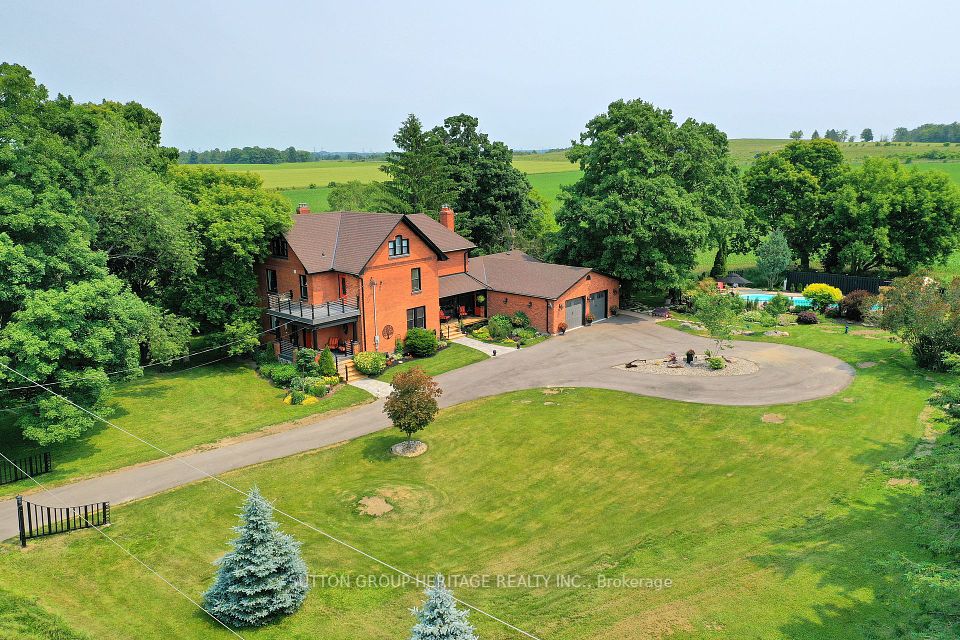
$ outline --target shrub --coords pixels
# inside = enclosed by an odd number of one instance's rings
[[[522,339],[528,339],[536,337],[539,333],[531,327],[527,327],[525,328],[521,328],[516,331],[516,336]]]
[[[305,390],[307,378],[299,377],[294,377],[289,384],[289,388],[292,390]]]
[[[797,316],[797,323],[803,325],[808,325],[817,324],[819,320],[815,312],[809,311],[801,311]]]
[[[474,330],[471,335],[475,338],[482,341],[488,341],[492,339],[490,335],[488,327],[481,327]]]
[[[510,319],[513,326],[516,327],[521,328],[530,326],[530,320],[526,313],[522,311],[516,311]]]
[[[773,298],[766,303],[763,309],[765,312],[774,317],[787,312],[791,306],[791,302],[789,297],[781,293],[777,293]]]
[[[322,376],[329,376],[336,375],[337,371],[337,366],[335,357],[329,347],[325,347],[321,353],[318,361],[319,369],[319,374]]]
[[[845,317],[850,320],[857,321],[861,321],[866,313],[871,307],[873,295],[869,292],[864,290],[855,290],[843,297],[840,303],[840,307]]]
[[[341,382],[340,375],[335,375],[333,376],[324,376],[319,379],[321,383],[330,387],[335,386]]]
[[[394,354],[398,356],[403,356],[405,346],[402,338],[396,338],[395,343]]]
[[[272,380],[272,371],[276,368],[280,366],[279,362],[270,363],[264,364],[259,367],[259,373],[265,378]]]
[[[290,395],[290,405],[299,405],[303,403],[306,398],[306,393],[301,389],[294,389]]]
[[[770,317],[761,311],[757,310],[748,310],[743,313],[741,317],[745,322],[759,323],[763,322],[765,316]]]
[[[803,297],[811,301],[814,311],[823,311],[830,305],[839,303],[843,296],[841,291],[837,288],[823,283],[814,283],[805,287],[802,292]]]
[[[329,391],[329,387],[325,384],[316,379],[312,379],[315,380],[305,386],[305,392],[318,398],[326,395]]]
[[[356,354],[353,358],[354,364],[357,370],[364,375],[373,376],[381,374],[386,368],[386,355],[382,353],[366,351]]]
[[[796,319],[794,315],[784,313],[786,314],[780,314],[777,318],[777,324],[780,326],[787,326],[795,322]]]
[[[291,364],[281,364],[273,367],[270,373],[271,380],[278,386],[283,387],[287,387],[294,378],[298,376],[298,371],[295,365]]]
[[[725,368],[726,364],[723,358],[719,356],[714,356],[707,358],[708,367],[712,370],[721,370]]]
[[[310,348],[301,348],[296,351],[295,366],[302,376],[316,376],[320,375],[320,366],[317,362],[317,351]]]
[[[406,350],[413,355],[417,357],[428,357],[434,355],[438,349],[438,339],[434,332],[430,330],[422,328],[412,328],[408,330],[404,343]]]
[[[262,367],[264,365],[277,362],[278,361],[273,344],[268,344],[255,351],[254,355],[254,359],[257,365]]]
[[[511,321],[507,316],[498,314],[491,317],[488,323],[488,330],[491,337],[496,340],[504,339],[510,336],[513,329],[513,325]]]

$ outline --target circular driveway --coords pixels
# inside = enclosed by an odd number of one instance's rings
[[[755,374],[734,376],[671,376],[646,374],[614,368],[635,358],[660,359],[672,352],[682,355],[691,347],[699,353],[716,346],[713,340],[661,326],[651,318],[621,315],[592,326],[572,331],[530,348],[502,354],[488,360],[438,376],[444,390],[442,405],[448,406],[477,398],[513,390],[549,386],[572,386],[605,388],[689,402],[729,405],[766,405],[812,400],[837,393],[851,382],[855,373],[851,366],[832,356],[806,349],[776,343],[737,341],[723,353],[753,361],[760,367]]]

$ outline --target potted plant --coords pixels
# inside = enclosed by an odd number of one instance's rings
[[[693,349],[689,349],[686,353],[686,360],[687,364],[692,364],[695,356],[695,352]]]
[[[567,324],[564,322],[560,322],[558,326],[558,330],[560,334],[560,335],[564,335],[566,330],[567,330]]]
[[[481,317],[485,316],[485,296],[482,294],[478,294],[475,299],[475,309],[476,315]]]
[[[615,305],[610,307],[610,315],[613,316],[617,316],[619,312],[619,308]]]
[[[587,326],[591,325],[594,320],[595,320],[595,316],[592,313],[588,312],[585,316],[585,323]]]

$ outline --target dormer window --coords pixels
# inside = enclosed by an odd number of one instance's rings
[[[273,239],[270,243],[270,248],[271,254],[275,257],[288,258],[288,245],[286,240],[282,236]]]
[[[394,239],[390,240],[388,244],[388,253],[389,257],[409,256],[409,239],[405,238],[401,235],[397,235]]]

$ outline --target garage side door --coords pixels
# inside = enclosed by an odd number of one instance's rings
[[[583,322],[585,301],[584,297],[580,297],[568,300],[565,302],[565,321],[568,327],[571,328],[582,326]]]
[[[589,309],[595,320],[603,319],[607,317],[607,290],[591,293],[589,297]]]

